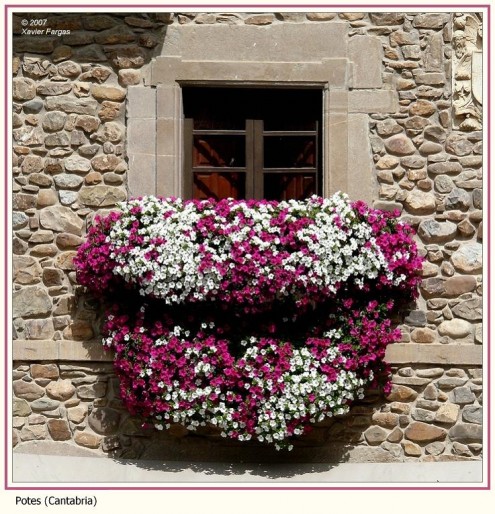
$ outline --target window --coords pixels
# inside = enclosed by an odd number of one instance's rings
[[[322,91],[318,89],[264,89],[183,87],[184,123],[184,191],[186,197],[200,199],[211,197],[217,199],[232,197],[237,199],[252,198],[274,200],[303,199],[315,194],[321,194],[322,185],[321,160],[321,133]]]

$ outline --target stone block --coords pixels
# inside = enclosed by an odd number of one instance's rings
[[[35,411],[43,412],[47,413],[49,411],[53,411],[58,409],[60,402],[49,398],[44,397],[31,402],[31,408]]]
[[[123,25],[118,25],[102,31],[95,35],[95,43],[102,45],[112,45],[132,43],[136,40],[136,36],[132,30],[127,27]]]
[[[108,186],[97,185],[99,186],[87,187],[83,187],[79,193],[79,200],[81,204],[91,207],[114,207],[119,202],[126,200],[127,196],[126,192],[118,187]]]
[[[416,399],[417,395],[416,391],[406,386],[402,385],[392,385],[392,389],[390,393],[386,397],[388,401],[410,402]]]
[[[441,368],[427,368],[425,369],[419,369],[416,371],[416,375],[420,377],[433,378],[437,378],[443,375],[445,369]]]
[[[66,251],[58,254],[55,259],[54,265],[58,268],[65,271],[71,271],[75,269],[73,260],[76,254],[76,251]],[[54,314],[61,314],[61,312],[57,312],[55,309]]]
[[[18,284],[29,285],[39,283],[42,270],[38,260],[29,256],[16,256],[13,261],[13,275],[14,281]]]
[[[107,435],[114,434],[117,430],[119,426],[121,416],[119,412],[110,408],[105,407],[94,409],[88,417],[89,426],[98,434]]]
[[[480,424],[481,425],[483,421],[482,407],[476,406],[465,406],[462,412],[462,420],[468,423]]]
[[[122,102],[126,97],[126,90],[122,88],[114,86],[100,85],[94,85],[91,89],[91,93],[94,98],[101,102],[103,101]]]
[[[28,416],[32,412],[28,402],[24,399],[16,398],[14,398],[12,404],[12,415],[14,416],[21,417],[23,418]]]
[[[398,414],[382,412],[378,412],[373,415],[372,420],[378,425],[383,428],[392,429],[398,426],[399,422],[399,418]]]
[[[441,428],[421,422],[415,421],[408,426],[405,431],[405,435],[408,439],[413,441],[417,443],[428,443],[439,440],[444,440],[447,435],[447,431]]]
[[[176,192],[181,190],[181,177],[179,172],[176,168],[176,158],[173,156],[159,155],[156,159],[156,194],[163,197],[173,196]]]
[[[172,25],[167,28],[167,34],[162,52],[163,55],[180,55],[184,60],[239,61],[266,61],[283,62],[287,60],[287,48],[291,48],[291,61],[305,62],[310,54],[314,60],[332,57],[341,57],[346,56],[347,36],[348,27],[346,22],[335,22],[333,23],[319,23],[311,24],[310,32],[306,23],[296,23],[273,24],[261,29],[252,25],[240,25],[235,27],[235,37],[232,37],[232,27],[224,24],[208,25],[189,24],[181,26]]]
[[[443,243],[451,241],[454,239],[457,231],[457,225],[449,221],[443,222],[439,222],[433,219],[429,219],[421,222],[418,229],[418,234],[426,244],[439,243]]]
[[[76,431],[74,437],[74,441],[79,445],[84,447],[89,448],[95,449],[99,447],[102,440],[102,437],[98,435],[91,432],[83,431],[85,432]]]
[[[414,443],[406,440],[401,443],[405,455],[412,457],[420,457],[422,454],[421,447]]]
[[[56,380],[59,376],[59,370],[57,364],[32,364],[30,367],[31,376],[35,379],[38,378],[47,378],[51,380]]]
[[[243,22],[247,25],[254,25],[261,26],[268,25],[272,24],[275,19],[273,15],[274,14],[258,14],[247,17]]]
[[[483,431],[482,426],[478,424],[464,423],[458,423],[453,427],[449,430],[449,436],[452,441],[459,441],[472,443],[481,442],[483,437]]]
[[[435,442],[428,444],[425,448],[426,453],[430,455],[436,456],[441,454],[445,451],[445,447],[446,447],[445,443],[438,442]]]
[[[101,107],[98,113],[99,118],[103,121],[110,121],[119,118],[121,114],[123,104],[116,102],[108,101],[104,101],[101,103]]]
[[[423,192],[418,190],[414,190],[409,192],[405,200],[405,206],[408,211],[413,214],[423,215],[432,214],[436,209],[436,199],[434,193]]]
[[[450,13],[420,13],[415,16],[412,24],[414,28],[425,29],[441,29],[447,23],[450,18]]]
[[[386,354],[386,360],[391,363],[398,364],[413,364],[418,363],[427,364],[450,365],[481,365],[482,357],[482,347],[473,345],[458,345],[454,344],[450,345],[434,344],[428,345],[408,343],[395,343],[387,347]]]
[[[76,248],[81,245],[84,241],[84,239],[80,237],[73,234],[65,233],[56,235],[55,242],[58,247],[64,250],[70,248]],[[60,273],[59,271],[54,268],[46,268],[43,270],[43,274],[46,269],[51,269],[55,272]],[[52,285],[58,285],[57,283]],[[44,278],[44,273],[43,276]]]
[[[368,120],[366,115],[362,114],[350,114],[348,118],[348,132],[353,136],[348,138],[347,154],[348,152],[347,162],[353,162],[353,166],[349,167],[347,171],[347,192],[352,200],[361,200],[371,204],[374,196],[374,191],[372,179],[372,164],[370,159],[371,151],[368,132]]]
[[[39,425],[32,425],[23,427],[20,433],[20,437],[21,441],[26,441],[41,440],[46,439],[47,435],[47,430],[46,425],[41,424]]]
[[[13,383],[13,391],[15,395],[19,398],[24,399],[30,402],[34,401],[44,396],[44,389],[38,385],[33,382],[26,382],[22,380],[15,380]]]
[[[420,99],[413,103],[409,108],[409,114],[412,116],[417,116],[428,117],[435,113],[437,109],[436,108],[435,104],[427,100]]]
[[[91,160],[91,165],[95,171],[104,173],[110,171],[114,171],[117,167],[122,161],[122,159],[112,154],[106,155],[99,155],[95,157]]]
[[[157,195],[156,174],[156,158],[154,154],[128,153],[129,163],[128,186],[131,197],[137,197],[147,195]]]
[[[80,235],[83,226],[83,222],[81,218],[69,208],[56,205],[58,206],[48,207],[42,210],[40,214],[40,223],[43,228],[56,231],[57,232],[67,232]]]
[[[70,380],[59,380],[51,383],[46,387],[46,391],[49,397],[61,401],[65,401],[72,397],[76,389],[72,384]]]
[[[12,82],[12,94],[13,100],[18,101],[24,101],[33,99],[36,95],[36,83],[31,78],[27,78],[15,77]]]
[[[382,67],[383,51],[382,44],[379,38],[370,36],[357,36],[350,39],[348,45],[349,59],[353,62],[354,66],[352,83],[354,89],[382,88]]]
[[[460,409],[459,405],[454,404],[450,403],[445,404],[441,405],[436,413],[435,417],[435,421],[442,423],[453,424],[457,421]]]
[[[468,275],[457,275],[446,280],[445,285],[445,293],[449,296],[458,297],[463,294],[474,291],[477,285],[475,277]],[[475,308],[474,302],[470,300],[466,303],[462,302],[455,307],[454,306],[455,314],[459,317],[466,319],[480,319],[481,311],[473,318],[473,308]]]
[[[73,340],[78,341],[85,341],[90,340],[94,337],[94,333],[92,325],[89,321],[83,320],[75,320],[63,331],[64,338]]]
[[[169,140],[174,141],[174,123],[170,120],[161,119],[157,120],[144,118],[128,119],[127,134],[128,143],[127,150],[129,155],[136,154],[147,154],[154,155],[156,151],[156,140],[157,134],[164,139],[161,146],[161,150],[164,155],[170,153],[163,150],[163,144]]]
[[[476,399],[476,396],[468,386],[463,386],[461,387],[456,387],[452,392],[453,398],[453,402],[460,405],[469,404],[473,403]]]
[[[66,113],[85,114],[95,116],[97,112],[98,104],[95,100],[80,98],[60,97],[47,97],[45,104],[45,108],[49,111],[62,111]]]
[[[108,58],[112,65],[117,69],[142,68],[148,58],[147,52],[144,49],[137,46],[132,46],[121,46],[114,49],[111,47],[105,47],[105,53],[106,55],[105,60]]]
[[[54,441],[62,441],[71,439],[71,432],[67,421],[60,419],[50,419],[47,424],[48,426],[48,430],[51,436]]]
[[[412,413],[412,418],[416,421],[424,422],[427,423],[431,423],[434,421],[435,417],[435,413],[429,410],[418,407],[418,408],[414,409]]]
[[[451,260],[456,270],[462,273],[480,273],[482,269],[482,245],[479,243],[464,244],[453,254]]]
[[[84,399],[89,399],[93,400],[96,398],[101,398],[105,396],[107,390],[107,386],[106,382],[95,382],[97,383],[86,385],[82,385],[77,388],[77,394],[79,398]]]
[[[385,12],[383,13],[370,13],[370,18],[373,24],[378,26],[401,25],[404,21],[404,13]]]
[[[36,286],[29,286],[13,293],[13,313],[14,317],[35,317],[48,315],[51,311],[52,307],[52,303],[47,293],[43,288]]]
[[[87,405],[83,404],[68,409],[67,412],[68,420],[76,424],[80,424],[85,420],[88,413],[88,409]]]
[[[354,90],[349,92],[349,112],[354,113],[395,113],[398,109],[398,96],[396,92],[389,90]]]
[[[378,445],[385,441],[389,433],[380,426],[369,427],[364,433],[364,437],[369,444],[373,446]]]

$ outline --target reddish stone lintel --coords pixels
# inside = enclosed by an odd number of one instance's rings
[[[113,352],[106,352],[98,340],[86,341],[77,341],[61,340],[57,341],[45,340],[17,340],[13,342],[12,355],[13,361],[74,361],[107,362],[113,360]],[[482,347],[478,345],[454,345],[403,343],[399,343],[388,346],[385,359],[391,364],[427,364],[463,366],[481,366],[483,359]]]

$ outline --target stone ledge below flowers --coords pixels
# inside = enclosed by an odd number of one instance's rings
[[[56,341],[48,340],[13,340],[12,357],[13,361],[74,361],[107,362],[113,360],[113,352],[105,351],[99,341],[82,341],[60,340]],[[455,345],[404,343],[397,343],[389,346],[386,353],[386,361],[392,364],[425,364],[481,366],[483,358],[482,346],[476,345]]]
[[[193,463],[186,461],[172,461],[113,459],[88,454],[75,454],[68,445],[47,447],[38,441],[28,447],[13,450],[13,481],[14,485],[23,484],[57,483],[57,487],[64,483],[108,483],[111,476],[111,482],[119,487],[121,483],[153,483],[153,488],[165,489],[180,483],[198,486],[204,483],[211,485],[228,482],[242,488],[257,483],[303,482],[307,487],[332,488],[346,486],[362,487],[368,484],[393,483],[402,488],[419,483],[454,488],[459,483],[480,487],[483,481],[483,464],[482,460],[467,462],[458,461],[382,463],[371,462],[325,463],[244,464],[215,462]]]

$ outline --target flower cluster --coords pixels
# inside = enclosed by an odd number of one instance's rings
[[[107,314],[103,332],[105,346],[115,351],[115,366],[121,382],[121,399],[130,411],[150,419],[157,429],[168,428],[171,423],[180,423],[192,430],[204,424],[217,426],[223,436],[243,441],[253,440],[275,444],[276,448],[290,447],[290,439],[309,431],[312,424],[330,416],[346,414],[352,401],[362,397],[367,386],[380,384],[388,388],[389,367],[383,361],[386,345],[400,338],[400,332],[391,325],[390,314],[396,297],[402,300],[415,297],[421,262],[410,227],[398,221],[396,214],[374,210],[360,202],[353,204],[343,194],[327,199],[313,197],[305,201],[274,202],[221,200],[189,201],[148,197],[122,203],[120,211],[96,222],[74,260],[79,282],[114,304]]]
[[[351,310],[346,323],[322,332],[320,336],[308,336],[298,345],[274,336],[253,336],[236,339],[212,321],[189,320],[185,324],[175,316],[160,316],[158,321],[153,307],[142,305],[137,316],[123,312],[122,306],[114,305],[105,325],[105,345],[116,352],[115,365],[120,378],[122,400],[132,413],[139,413],[150,419],[158,430],[169,428],[171,423],[180,423],[192,430],[207,423],[219,428],[223,436],[243,441],[254,440],[275,444],[277,448],[289,447],[288,438],[306,433],[312,424],[329,416],[347,414],[351,400],[363,397],[365,387],[388,371],[382,360],[386,344],[399,335],[391,327],[390,321],[375,315],[375,304],[369,304],[365,310]],[[348,310],[339,302],[339,316]]]
[[[363,203],[353,207],[343,193],[328,199],[313,197],[304,202],[292,201],[282,202],[221,200],[189,201],[148,197],[131,201],[124,206],[122,214],[112,216],[110,231],[108,219],[100,225],[101,230],[89,234],[88,241],[79,253],[80,283],[93,287],[95,280],[102,291],[109,285],[111,273],[140,290],[140,295],[163,299],[168,305],[211,300],[247,306],[258,306],[289,297],[302,305],[309,301],[320,301],[336,294],[342,284],[352,283],[362,287],[370,280],[380,285],[414,289],[416,279],[408,271],[417,267],[417,253],[408,228],[389,214],[366,209]],[[106,235],[105,244],[101,245],[102,233]]]

